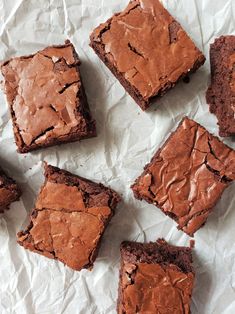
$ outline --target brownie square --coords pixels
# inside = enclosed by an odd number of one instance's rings
[[[96,136],[95,122],[91,117],[79,70],[80,61],[76,52],[72,44],[67,40],[64,45],[61,45],[48,47],[32,55],[13,58],[3,63],[1,67],[1,70],[5,80],[5,90],[12,117],[15,140],[20,153],[26,153],[33,150],[62,143],[70,142]]]
[[[117,193],[101,184],[98,184],[55,167],[45,164],[45,182],[42,187],[36,202],[35,208],[32,212],[31,217],[31,221],[26,230],[18,233],[18,243],[25,248],[50,258],[58,260],[75,270],[80,270],[83,268],[91,269],[98,253],[100,242],[106,227],[108,224],[120,199]]]
[[[211,113],[215,114],[218,120],[219,130],[219,135],[225,137],[235,135],[235,36],[222,36],[216,40],[210,47],[211,78],[211,84],[207,90],[206,99],[210,109]]]
[[[159,239],[156,243],[123,242],[121,246],[121,263],[119,289],[118,305],[117,314],[149,313],[147,314],[166,313],[179,313],[190,314],[190,304],[195,275],[192,264],[192,253],[190,248],[186,247],[178,247],[167,244],[163,239]]]
[[[149,164],[145,166],[144,172],[135,182],[132,186],[134,194],[137,199],[144,200],[158,207],[167,215],[174,219],[178,224],[178,228],[191,236],[206,222],[208,216],[226,188],[235,178],[235,151],[224,144],[216,137],[212,135],[204,128],[194,121],[186,117],[182,121],[174,133],[173,132],[165,143],[156,153]]]
[[[130,2],[126,9],[122,12],[116,14],[106,22],[97,27],[92,33],[90,37],[90,44],[95,52],[116,77],[127,91],[144,111],[150,106],[150,102],[157,96],[162,96],[182,78],[197,70],[205,61],[205,58],[181,26],[169,13],[158,0],[135,0]]]
[[[19,199],[21,195],[21,191],[20,189],[14,180],[6,175],[4,171],[0,168],[0,213],[9,208],[9,205],[13,202],[19,200]]]

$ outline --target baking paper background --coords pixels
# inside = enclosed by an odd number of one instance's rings
[[[204,98],[209,79],[209,44],[217,37],[223,34],[235,34],[235,0],[164,0],[164,4],[183,26],[207,57],[206,64],[192,76],[189,84],[180,83],[147,112],[142,112],[120,84],[98,58],[89,46],[89,35],[93,28],[127,5],[128,0],[0,0],[0,59],[32,53],[50,44],[62,44],[67,37],[73,42],[82,62],[81,71],[92,114],[97,121],[98,137],[80,142],[45,149],[24,155],[17,154],[14,142],[11,122],[3,93],[0,94],[0,162],[2,167],[19,182],[23,190],[21,201],[12,204],[11,209],[0,216],[0,313],[23,314],[116,314],[119,260],[119,246],[122,240],[153,241],[162,236],[175,245],[189,245],[189,237],[176,229],[176,224],[155,207],[143,202],[135,200],[129,186],[142,171],[143,167],[180,121],[183,116],[187,115],[200,123],[213,133],[219,135],[215,116],[210,114]],[[42,160],[111,187],[122,195],[123,199],[105,234],[99,254],[92,272],[86,271],[76,272],[57,262],[25,250],[17,245],[15,235],[27,222],[27,216],[33,207],[37,193],[43,181]],[[235,314],[235,187],[233,183],[226,191],[205,225],[195,236],[196,244],[194,256],[196,275],[196,281],[192,302],[192,314]],[[235,149],[235,143],[228,139],[223,141]]]

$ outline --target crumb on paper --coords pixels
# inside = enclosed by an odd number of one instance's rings
[[[193,249],[195,248],[195,240],[192,240],[191,238],[190,243],[190,248]]]

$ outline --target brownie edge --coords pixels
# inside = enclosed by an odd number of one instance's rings
[[[193,272],[193,268],[192,263],[193,263],[192,254],[192,249],[189,247],[169,245],[164,239],[159,239],[155,242],[145,243],[126,241],[122,242],[120,250],[122,258],[127,262],[132,263],[150,263],[169,264],[173,264],[180,268],[184,273]]]
[[[211,82],[206,94],[206,98],[208,105],[209,103],[210,112],[214,114],[217,118],[219,127],[219,135],[223,137],[235,136],[235,38],[234,34],[229,36],[222,36],[216,39],[215,39],[214,43],[210,45],[210,54],[211,76]]]
[[[0,167],[0,213],[4,212],[4,210],[8,209],[11,203],[19,200],[20,197],[22,193],[21,190],[17,184],[13,179],[6,175],[6,174]]]

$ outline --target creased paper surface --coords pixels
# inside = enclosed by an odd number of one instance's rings
[[[215,116],[209,113],[208,106],[205,101],[205,93],[209,79],[209,45],[217,37],[223,34],[235,34],[235,0],[163,0],[164,5],[182,25],[207,57],[206,64],[193,75],[189,84],[180,83],[147,112],[142,112],[88,45],[90,32],[100,23],[127,6],[127,0],[0,0],[0,59],[4,60],[10,57],[29,54],[52,44],[62,44],[67,37],[73,42],[82,62],[81,71],[92,114],[97,121],[98,137],[77,143],[63,145],[46,149],[23,155],[16,153],[11,122],[3,93],[0,94],[0,163],[19,183],[24,191],[20,201],[12,204],[11,209],[0,216],[0,313],[23,314],[115,314],[118,284],[119,254],[119,246],[122,240],[152,241],[162,236],[175,245],[189,245],[189,237],[176,229],[176,224],[151,205],[135,200],[129,186],[142,171],[143,167],[180,121],[183,116],[187,115],[203,125],[211,132],[217,135],[218,129]],[[106,232],[99,254],[92,272],[87,271],[75,272],[59,263],[25,250],[17,245],[15,235],[27,222],[27,215],[33,207],[37,193],[43,181],[42,166],[43,160],[72,172],[112,187],[123,196],[123,202],[119,207]],[[205,225],[195,236],[196,244],[194,257],[196,273],[196,281],[192,302],[192,314],[235,314],[235,187],[233,183],[225,192]],[[235,143],[228,139],[224,141],[235,149]]]

